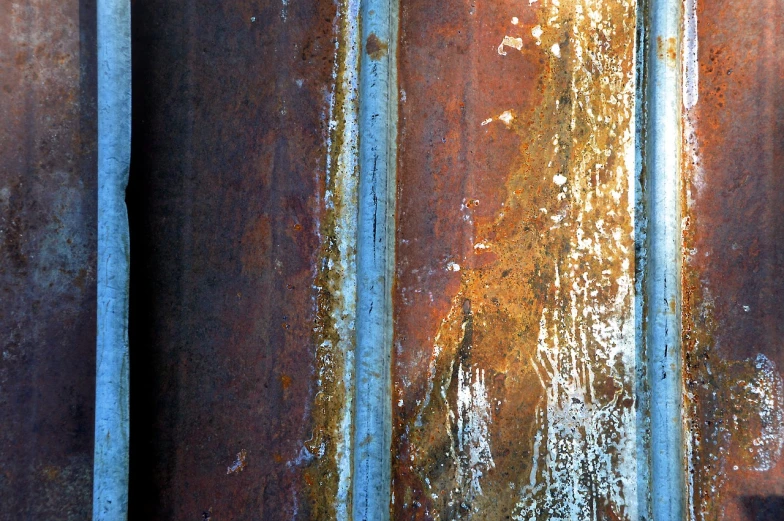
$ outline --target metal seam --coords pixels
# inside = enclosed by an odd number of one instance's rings
[[[93,520],[120,521],[127,519],[129,466],[129,365],[128,348],[129,256],[129,232],[125,193],[129,175],[131,126],[131,69],[130,4],[129,0],[97,0],[98,189],[98,243],[95,440],[94,453]]]
[[[652,513],[654,521],[676,521],[684,518],[685,476],[683,441],[682,406],[681,279],[681,112],[682,97],[681,42],[682,0],[651,0],[650,5],[650,28],[648,104],[648,177],[649,245],[648,252],[646,337],[649,356],[651,403],[651,445]]]
[[[354,438],[353,443],[353,519],[382,521],[390,518],[391,478],[391,425],[392,286],[394,278],[394,221],[396,168],[397,100],[396,47],[398,19],[398,6],[396,0],[367,0],[361,8],[361,35],[363,46],[360,61],[359,114],[359,167],[360,171],[357,243],[357,299],[355,373],[356,382]]]

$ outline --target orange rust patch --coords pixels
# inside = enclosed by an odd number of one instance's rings
[[[676,64],[677,58],[677,42],[674,37],[670,37],[665,40],[660,36],[657,39],[657,53],[660,59],[666,59],[667,63],[673,66]]]

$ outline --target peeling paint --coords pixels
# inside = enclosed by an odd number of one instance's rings
[[[523,46],[522,38],[508,36],[504,36],[502,41],[497,50],[499,55],[506,56],[507,52],[505,51],[505,47],[513,48],[517,50],[521,50]]]

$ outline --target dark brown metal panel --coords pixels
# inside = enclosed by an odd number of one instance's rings
[[[0,424],[0,517],[11,519],[49,519],[82,520],[89,518],[91,509],[95,359],[96,180],[95,33],[94,1],[4,1],[0,6],[0,223]]]
[[[743,520],[780,519],[784,510],[784,462],[780,456],[784,439],[784,393],[782,389],[784,314],[784,218],[784,104],[784,56],[779,49],[784,30],[784,8],[780,2],[763,0],[725,2],[700,0],[691,21],[697,23],[697,67],[687,71],[688,85],[697,95],[686,100],[687,187],[686,267],[684,277],[684,323],[687,395],[691,409],[689,436],[692,520]]]
[[[399,138],[393,442],[394,519],[639,519],[644,513],[643,483],[638,487],[635,381],[633,212],[634,208],[634,54],[636,6],[634,2],[460,2],[436,4],[414,1],[401,3]]]
[[[331,100],[342,101],[332,74],[344,74],[335,65],[338,35],[337,5],[330,1],[305,2],[232,0],[227,2],[138,0],[133,5],[134,123],[130,202],[132,245],[131,345],[132,379],[131,517],[135,519],[326,519],[335,517],[337,426],[342,402],[343,364],[340,353],[324,348],[337,337],[330,313],[335,300],[330,260],[335,260],[335,216],[326,204],[328,157],[334,159],[337,139],[330,135]]]

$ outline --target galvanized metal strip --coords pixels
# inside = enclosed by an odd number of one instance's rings
[[[397,0],[369,0],[363,4],[361,13],[363,50],[360,61],[359,129],[359,167],[360,171],[357,246],[357,279],[358,289],[356,327],[357,332],[355,418],[353,461],[353,519],[380,521],[389,519],[391,474],[391,385],[390,364],[392,348],[392,284],[394,280],[394,231],[397,112],[397,75],[396,52],[398,17]]]
[[[654,521],[672,521],[683,519],[685,482],[683,452],[681,353],[681,218],[680,196],[681,146],[681,34],[682,6],[680,0],[651,0],[650,5],[650,29],[648,111],[648,154],[649,190],[648,194],[649,234],[647,285],[648,312],[646,333],[650,372],[651,410],[651,452],[652,512]]]
[[[129,458],[129,386],[128,343],[129,238],[125,191],[128,180],[130,159],[131,97],[130,3],[126,0],[99,0],[97,4],[98,122],[98,198],[97,345],[93,520],[117,521],[127,519]]]

